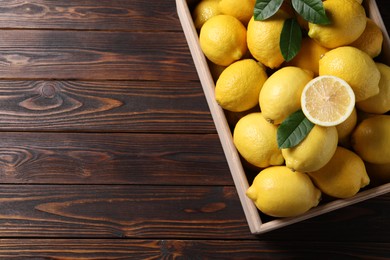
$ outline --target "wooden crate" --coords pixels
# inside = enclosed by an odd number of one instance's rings
[[[261,214],[252,201],[247,197],[245,193],[249,186],[247,175],[240,160],[240,157],[233,143],[231,131],[223,110],[216,102],[214,92],[215,85],[205,57],[200,47],[198,39],[198,34],[194,26],[191,14],[191,10],[198,1],[194,0],[176,0],[177,10],[181,24],[203,88],[204,93],[220,139],[231,173],[246,217],[250,230],[254,234],[260,234],[332,211],[341,208],[390,192],[390,183],[362,191],[353,197],[348,199],[337,199],[320,205],[299,216],[286,218],[273,219],[266,221],[262,221]],[[390,65],[390,40],[377,6],[375,0],[363,0],[367,15],[371,18],[381,27],[384,34],[384,40],[383,49],[381,55],[382,62]]]

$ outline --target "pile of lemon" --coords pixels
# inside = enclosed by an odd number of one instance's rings
[[[313,24],[297,17],[304,35],[299,53],[291,61],[285,61],[279,47],[281,31],[285,20],[296,15],[287,0],[271,18],[261,21],[253,19],[255,0],[201,0],[192,12],[194,23],[199,33],[200,46],[208,60],[210,69],[216,83],[215,94],[216,101],[225,110],[227,118],[232,127],[234,143],[245,164],[258,169],[258,173],[246,194],[264,214],[277,217],[286,217],[299,215],[318,205],[321,197],[338,198],[350,198],[370,183],[384,183],[390,181],[390,88],[390,67],[376,60],[382,50],[383,36],[380,27],[367,17],[361,0],[323,0],[323,6],[331,23],[327,25]],[[301,111],[313,125],[301,142],[292,147],[280,148],[277,141],[277,134],[279,126],[296,111]]]

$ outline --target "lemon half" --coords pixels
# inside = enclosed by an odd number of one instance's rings
[[[304,88],[301,97],[301,102],[302,110],[306,117],[313,123],[322,126],[335,126],[340,124],[346,120],[351,114],[355,105],[355,96],[353,90],[347,82],[336,76],[325,75],[323,76],[319,76],[308,82]]]

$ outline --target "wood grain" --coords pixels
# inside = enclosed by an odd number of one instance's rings
[[[182,32],[146,32],[142,31],[130,32],[84,31],[21,30],[0,30],[0,78],[7,79],[64,79],[115,80],[135,80],[186,81],[199,79],[186,42]]]
[[[233,186],[187,186],[151,185],[16,185],[0,185],[0,238],[44,237],[65,238],[140,238],[179,239],[256,239],[250,233],[236,190]],[[373,198],[369,201],[350,206],[330,213],[258,236],[262,241],[292,241],[359,242],[378,242],[387,243],[390,235],[390,224],[387,220],[390,216],[390,212],[387,207],[390,195]]]
[[[251,238],[236,192],[233,186],[179,186],[127,185],[21,185],[0,185],[0,237],[37,237],[122,238],[132,237],[157,238]]]
[[[155,185],[233,185],[232,178],[219,142],[218,135],[200,135],[188,134],[184,135],[144,134],[127,134],[35,133],[13,133],[3,132],[0,144],[0,183],[21,184],[25,183],[34,184],[130,184]]]
[[[313,241],[304,243],[289,241],[277,241],[277,242],[245,240],[150,240],[133,239],[131,240],[107,239],[24,239],[20,240],[12,239],[0,239],[0,258],[25,259],[95,259],[178,259],[182,258],[187,259],[304,259],[328,259],[388,259],[390,252],[389,246],[384,250],[387,244],[381,243],[354,243],[348,242],[344,243],[326,242],[318,243]]]
[[[129,1],[117,0],[100,0],[97,2],[93,0],[74,1],[60,0],[53,1],[47,0],[21,1],[17,0],[0,0],[0,28],[29,28],[52,29],[104,30],[125,30],[129,31],[140,30],[150,30],[154,31],[159,30],[176,31],[181,30],[179,22],[178,24],[174,0],[158,1],[133,0]]]
[[[216,133],[215,127],[199,82],[170,82],[120,81],[56,81],[52,80],[30,81],[22,81],[0,80],[0,129],[11,131],[65,131],[132,132],[187,133]]]

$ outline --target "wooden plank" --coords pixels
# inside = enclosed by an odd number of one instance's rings
[[[320,256],[325,259],[387,259],[390,254],[390,243],[354,243],[316,242],[310,241],[303,243],[296,241],[279,241],[275,242],[251,240],[166,240],[114,239],[25,239],[0,239],[0,258],[5,259],[85,259],[169,259],[177,258],[192,259],[290,259],[316,259]]]
[[[79,238],[138,238],[181,239],[253,239],[257,237],[251,235],[236,191],[233,186],[185,186],[123,185],[0,185],[0,238],[34,237]],[[316,241],[347,242],[379,242],[388,243],[390,235],[389,211],[387,206],[390,199],[390,195],[385,195],[314,218],[263,234],[259,238],[264,241],[312,241],[314,237]]]
[[[127,132],[216,133],[215,127],[212,119],[199,82],[190,82],[122,81],[23,81],[0,80],[0,131],[96,131],[113,132]]]
[[[181,30],[177,17],[175,7],[173,0],[167,1],[159,1],[133,0],[129,1],[117,0],[100,0],[97,2],[93,0],[74,1],[62,0],[51,1],[47,0],[24,1],[14,0],[0,0],[0,10],[1,14],[0,19],[0,28],[33,28],[97,30],[157,30]]]
[[[184,81],[199,79],[197,74],[184,36],[182,32],[140,32],[74,31],[30,30],[0,30],[0,78],[36,79],[49,78],[61,79],[124,80],[158,80],[163,81],[167,80]]]
[[[188,185],[234,185],[217,135],[189,135],[137,134],[93,134],[49,133],[10,133],[6,132],[1,134],[2,138],[0,145],[0,183],[24,184],[97,184]]]
[[[42,237],[115,238],[132,237],[157,238],[251,238],[234,186],[195,186],[109,185],[0,185],[0,238],[23,237]]]

